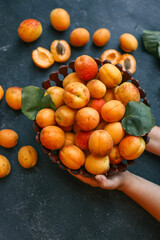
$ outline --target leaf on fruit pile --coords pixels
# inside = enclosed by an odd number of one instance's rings
[[[146,106],[145,104],[141,102],[136,102],[132,101],[127,104],[126,109],[125,116],[122,120],[122,125],[126,132],[130,135],[137,136],[141,136],[144,134],[149,132],[155,125],[155,120],[152,114],[150,107]]]
[[[160,58],[160,31],[153,31],[143,30],[143,42],[146,50],[150,53]]]
[[[55,105],[52,101],[50,95],[48,95],[44,96],[44,93],[42,89],[38,87],[32,86],[29,86],[22,88],[22,96],[21,105],[21,109],[24,114],[25,115],[31,120],[35,120],[38,112],[39,111],[44,108],[50,108],[54,110],[56,110]]]

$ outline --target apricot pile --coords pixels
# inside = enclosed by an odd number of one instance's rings
[[[41,143],[44,147],[53,151],[59,149],[59,157],[61,161],[67,168],[76,170],[84,166],[87,171],[92,174],[102,174],[108,171],[111,164],[114,165],[121,163],[123,159],[130,160],[135,159],[141,155],[145,148],[145,143],[142,137],[128,136],[122,126],[121,121],[124,116],[127,103],[131,101],[140,102],[140,95],[138,90],[132,83],[128,82],[122,83],[122,74],[118,68],[112,64],[108,63],[104,64],[98,70],[98,66],[94,59],[86,55],[84,55],[77,58],[74,66],[76,71],[67,75],[63,81],[63,87],[54,86],[47,89],[44,95],[49,94],[56,106],[56,111],[49,109],[43,109],[38,112],[36,119],[37,123],[41,129],[40,136]]]

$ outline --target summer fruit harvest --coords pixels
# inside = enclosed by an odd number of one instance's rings
[[[8,105],[15,110],[17,110],[21,109],[21,88],[17,87],[12,87],[8,88],[5,94],[5,98]]]
[[[50,18],[51,24],[57,31],[63,31],[67,29],[68,29],[68,28],[70,25],[70,17],[68,13],[65,9],[59,8],[55,8],[57,9],[53,9],[50,14]]]
[[[27,19],[22,22],[21,23],[19,26],[18,30],[18,34],[21,40],[23,40],[25,42],[32,42],[36,40],[41,36],[42,32],[42,26],[40,22],[34,19]]]
[[[6,157],[2,155],[0,155],[0,178],[2,178],[6,176],[10,173],[11,169],[11,167],[10,163]]]
[[[36,150],[31,146],[24,146],[19,150],[18,155],[18,160],[20,164],[23,168],[31,168],[35,166],[37,162],[38,157],[37,154]]]
[[[18,139],[18,134],[14,131],[10,129],[3,129],[1,130],[0,131],[0,146],[7,148],[11,148],[15,146],[16,146]]]

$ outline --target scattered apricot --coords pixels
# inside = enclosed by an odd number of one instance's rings
[[[70,145],[74,145],[75,141],[75,134],[71,132],[66,132],[65,135],[65,139],[64,146]]]
[[[119,143],[123,138],[125,134],[125,132],[123,128],[121,123],[119,122],[111,122],[113,123],[109,123],[104,127],[104,131],[105,129],[111,136],[113,141],[113,145],[115,145]]]
[[[49,94],[56,107],[57,108],[58,108],[63,105],[64,105],[63,95],[64,93],[64,89],[60,87],[56,86],[51,86],[53,87],[49,87],[46,91],[44,95],[45,97],[48,93]]]
[[[55,8],[57,9],[53,9],[50,14],[50,18],[51,24],[57,31],[63,31],[69,28],[70,24],[70,17],[68,13],[65,9],[59,8]]]
[[[60,159],[65,166],[71,169],[75,169],[74,170],[78,169],[84,164],[85,160],[85,156],[82,150],[76,146],[74,145],[69,145],[65,146],[60,150],[59,155]]]
[[[132,55],[128,54],[123,54],[120,59],[119,62],[120,65],[121,63],[123,70],[128,71],[130,71],[132,75],[136,70],[136,60]]]
[[[2,178],[6,176],[10,173],[11,169],[11,167],[10,163],[6,157],[2,155],[0,155],[0,178]]]
[[[21,109],[21,88],[17,87],[12,87],[8,88],[5,94],[5,98],[8,105],[15,110],[17,110]]]
[[[90,173],[95,175],[100,174],[102,174],[108,171],[110,167],[110,166],[109,162],[110,164],[109,158],[108,156],[102,157],[100,157],[94,156],[90,154],[86,159],[85,164],[85,169]]]
[[[77,124],[82,130],[87,131],[94,129],[98,125],[99,121],[99,113],[94,109],[89,107],[85,107],[77,111],[75,119]]]
[[[54,110],[47,108],[43,108],[45,109],[41,109],[37,114],[36,117],[36,121],[39,127],[40,126],[42,128],[47,127],[45,126],[55,125],[56,123],[55,118],[55,114]]]
[[[52,53],[48,50],[44,48],[40,47],[38,47],[38,48],[32,51],[32,59],[35,65],[41,68],[45,69],[50,67],[54,62],[54,58]]]
[[[0,101],[3,97],[4,93],[4,91],[1,85],[0,86]]]
[[[19,150],[18,155],[18,160],[20,164],[23,168],[31,168],[35,166],[37,162],[38,157],[37,154],[36,150],[31,146],[24,146]]]
[[[7,148],[11,148],[15,146],[17,143],[18,138],[18,134],[14,131],[10,129],[3,129],[1,130],[0,131],[0,146]]]
[[[113,146],[113,147],[110,153],[109,154],[110,163],[113,164],[118,164],[122,162],[123,158],[120,154],[119,151],[118,146],[117,145]]]
[[[111,61],[112,64],[117,64],[119,61],[121,57],[121,55],[117,50],[113,49],[109,49],[105,51],[104,51],[101,56],[100,58],[102,62],[103,61],[107,60]]]
[[[127,102],[134,101],[139,102],[140,100],[140,94],[138,88],[133,84],[129,82],[125,82],[119,86],[116,87],[114,91],[115,100],[116,99],[120,101],[126,106],[129,103]]]
[[[120,46],[123,51],[127,52],[131,52],[136,50],[138,46],[138,42],[136,38],[131,34],[127,33],[125,33],[121,35],[120,38]]]
[[[120,70],[118,68],[111,64],[104,64],[99,70],[99,77],[102,82],[109,88],[113,88],[117,86],[117,85],[121,83],[122,79],[122,76]]]
[[[106,93],[103,98],[105,102],[107,102],[111,100],[112,100],[116,99],[114,97],[114,89],[107,89]]]
[[[64,131],[60,128],[56,126],[48,126],[44,128],[43,128],[40,134],[40,140],[43,146],[51,150],[56,150],[61,148],[64,144],[65,139],[65,135]]]
[[[120,121],[123,117],[125,113],[125,107],[120,101],[116,100],[112,100],[104,104],[101,110],[101,115],[103,119],[104,120],[108,122],[115,122]]]
[[[18,34],[21,40],[23,40],[25,42],[32,42],[36,40],[41,36],[42,32],[42,26],[40,22],[34,19],[27,19],[22,22],[21,23],[19,26],[18,30]]]
[[[73,109],[65,105],[60,107],[56,110],[55,114],[55,118],[57,123],[61,126],[67,127],[72,125],[73,123],[74,125],[76,110]]]
[[[96,30],[93,35],[93,38],[92,39],[95,45],[99,47],[102,47],[103,46],[109,41],[110,37],[110,31],[108,29],[104,28],[99,28],[101,29]]]
[[[81,55],[83,56],[79,56],[76,60],[74,65],[75,67],[75,69],[79,77],[84,80],[87,81],[92,79],[97,75],[98,71],[98,66],[95,60],[91,57],[87,55]]]
[[[62,83],[64,89],[67,85],[68,84],[72,82],[79,82],[85,84],[85,81],[80,78],[76,72],[75,72],[68,74],[64,79]]]
[[[70,35],[69,40],[71,45],[75,47],[81,47],[88,43],[90,36],[90,35],[87,29],[83,28],[77,28],[73,30]]]
[[[100,156],[103,157],[109,154],[110,153],[113,146],[113,142],[112,138],[110,134],[104,130],[95,130],[91,135],[89,139],[89,149],[92,155],[96,156]]]
[[[75,138],[75,144],[80,148],[83,150],[87,150],[89,149],[88,146],[88,142],[90,137],[93,132],[94,131],[78,131],[80,132],[76,133]]]
[[[68,43],[64,40],[54,40],[51,44],[50,50],[53,55],[55,61],[58,62],[66,62],[70,57],[71,53],[71,49]]]
[[[93,98],[101,98],[105,95],[106,91],[106,87],[104,83],[103,84],[100,80],[94,79],[92,80],[91,80],[86,84],[88,85],[86,85],[90,92],[90,96]]]

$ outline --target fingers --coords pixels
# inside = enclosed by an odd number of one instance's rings
[[[98,184],[101,188],[111,190],[111,189],[115,189],[116,187],[116,186],[113,180],[112,179],[108,179],[103,175],[99,175],[95,176],[95,178]]]

